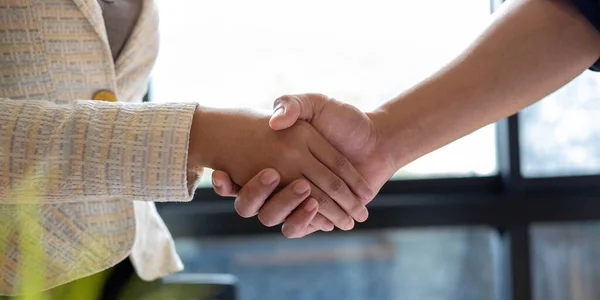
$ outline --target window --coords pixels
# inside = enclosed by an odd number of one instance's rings
[[[597,90],[600,86],[600,76],[596,72],[586,71],[566,86],[534,105],[523,111],[520,115],[522,170],[524,177],[540,177],[596,174],[600,172],[600,124],[597,119],[600,114],[600,94]]]
[[[314,236],[297,240],[290,240],[280,237],[239,237],[198,240],[194,239],[178,239],[176,245],[186,267],[184,272],[233,274],[239,279],[238,300],[286,299],[291,300],[324,299],[373,300],[404,299],[437,300],[470,300],[493,299],[495,292],[495,270],[493,254],[497,239],[491,230],[483,228],[441,229],[381,231],[373,234],[350,233],[346,234]]]
[[[538,224],[532,227],[534,286],[535,299],[544,300],[575,299],[598,299],[600,295],[600,289],[597,284],[600,279],[600,224],[596,222],[578,223],[565,224]]]
[[[161,47],[160,56],[153,73],[152,101],[198,101],[204,105],[215,107],[250,107],[270,110],[276,97],[292,93],[321,92],[366,110],[370,109],[400,93],[434,72],[464,49],[487,23],[490,13],[490,3],[481,0],[375,1],[313,0],[299,1],[257,0],[198,1],[160,0],[158,4],[161,15]],[[466,176],[486,176],[496,173],[495,131],[493,124],[417,161],[402,169],[394,178]],[[210,176],[204,176],[205,184],[210,184]]]

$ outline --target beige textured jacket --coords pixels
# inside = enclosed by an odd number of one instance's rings
[[[158,52],[158,20],[153,0],[146,0],[137,25],[116,62],[112,59],[101,11],[96,0],[0,0],[0,254],[0,294],[20,293],[27,289],[47,289],[103,270],[130,256],[140,277],[149,280],[183,269],[175,250],[171,236],[151,201],[186,201],[192,198],[186,180],[186,164],[190,125],[196,104],[139,104],[146,91],[148,77]],[[115,92],[119,102],[89,101],[99,89]],[[41,275],[39,284],[29,279]]]

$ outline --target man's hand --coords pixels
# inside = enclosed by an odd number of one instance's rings
[[[282,114],[270,123],[276,128],[284,127],[294,122],[297,117],[307,120],[342,153],[346,155],[375,189],[391,174],[385,167],[392,166],[392,170],[410,162],[482,127],[512,114],[553,92],[570,81],[597,61],[600,54],[600,35],[594,27],[570,1],[515,1],[506,2],[495,14],[490,25],[461,55],[424,81],[378,108],[379,113],[365,117],[341,104],[323,101],[319,95],[287,97],[279,101],[287,105]],[[216,182],[227,181],[227,175],[218,171],[214,176]],[[242,192],[239,197],[240,201],[260,201],[250,198]],[[251,180],[248,185],[256,189],[268,189]],[[356,145],[354,141],[365,141],[365,145],[375,145],[372,150],[367,146]],[[369,118],[378,130],[368,130]],[[355,154],[361,153],[373,160],[368,162]],[[375,138],[366,138],[369,131],[376,131]]]
[[[277,183],[285,185],[291,184],[293,195],[301,195],[303,199],[310,196],[318,201],[319,213],[334,223],[338,227],[345,230],[351,229],[354,225],[352,218],[360,222],[366,220],[368,214],[361,199],[369,199],[373,194],[365,180],[344,157],[311,126],[305,122],[299,122],[282,131],[273,131],[268,127],[269,117],[263,114],[239,110],[213,110],[200,108],[199,115],[194,121],[192,131],[202,136],[190,140],[190,158],[200,162],[202,166],[227,171],[235,183],[245,184],[256,174],[268,166],[278,171],[281,177],[267,173],[260,178],[261,182],[272,188],[276,187]],[[260,219],[267,225],[275,225],[281,223],[286,216],[280,216],[275,212],[270,212]],[[332,229],[325,218],[317,216],[313,224],[319,229]],[[314,216],[313,212],[317,207],[312,200],[304,204],[304,214]],[[238,201],[235,206],[243,217],[254,216]],[[278,201],[279,196],[271,200],[285,207],[300,204],[287,201]],[[300,178],[304,178],[310,181],[293,181]],[[283,189],[282,193],[289,192]]]
[[[275,130],[282,130],[290,127],[298,120],[303,120],[310,123],[313,127],[339,151],[343,154],[370,184],[372,189],[377,192],[390,177],[397,171],[391,155],[384,153],[384,149],[380,145],[381,139],[377,130],[376,118],[371,114],[365,114],[353,106],[333,99],[321,94],[303,94],[301,95],[290,95],[281,97],[275,101],[273,115],[269,123],[270,127]]]
[[[329,98],[320,94],[305,94],[285,96],[275,100],[274,113],[269,123],[270,127],[275,130],[285,130],[300,120],[308,122],[339,151],[345,156],[356,169],[369,183],[372,190],[377,192],[396,170],[391,156],[385,153],[378,143],[378,133],[376,129],[375,119],[352,106]],[[300,204],[302,199],[287,192],[288,187],[273,197],[279,200],[264,202],[273,191],[273,187],[262,183],[259,176],[254,177],[242,189],[232,183],[227,173],[216,170],[213,174],[213,186],[216,192],[223,196],[238,196],[235,203],[243,203],[243,207],[249,211],[241,211],[241,215],[252,215],[257,214],[264,219],[276,214],[282,220],[281,216],[289,216],[285,221],[282,231],[288,237],[301,237],[311,232],[301,232],[302,227],[299,223],[307,222],[297,215],[294,205],[283,206],[286,202]],[[365,200],[365,205],[373,198]]]

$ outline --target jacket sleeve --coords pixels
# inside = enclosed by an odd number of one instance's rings
[[[107,199],[107,197],[116,197],[133,200],[160,201],[185,201],[191,199],[194,186],[187,183],[187,154],[191,123],[197,103],[143,104],[115,103],[96,101],[77,101],[63,106],[46,101],[0,99],[0,203],[56,203]]]

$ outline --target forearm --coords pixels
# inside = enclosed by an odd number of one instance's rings
[[[225,134],[223,129],[233,124],[228,124],[231,116],[227,114],[233,110],[227,110],[197,106],[193,118],[191,128],[188,155],[188,169],[191,172],[202,167],[217,168],[219,159],[218,156],[225,150],[222,142],[230,138]]]
[[[79,101],[64,105],[40,100],[15,100],[0,98],[0,170],[0,203],[59,203],[106,199],[112,197],[134,200],[161,201],[189,200],[191,196],[185,185],[187,144],[190,132],[190,125],[195,104],[134,104],[93,101]]]
[[[567,83],[593,64],[600,55],[600,34],[570,3],[558,0],[521,0],[507,2],[494,17],[494,22],[463,54],[436,74],[407,92],[390,101],[371,114],[380,136],[379,146],[389,150],[399,168],[419,157],[493,122],[508,116],[541,99]]]

